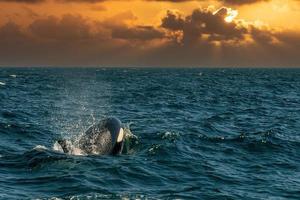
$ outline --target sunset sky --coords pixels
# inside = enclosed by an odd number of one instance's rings
[[[200,0],[196,1],[182,0],[132,0],[128,1],[116,0],[0,0],[0,66],[113,66],[120,67],[124,66],[183,67],[300,67],[300,0]]]

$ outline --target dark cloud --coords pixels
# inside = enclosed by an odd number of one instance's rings
[[[0,28],[0,37],[2,42],[6,42],[7,41],[11,38],[14,38],[16,42],[17,41],[23,39],[24,34],[23,33],[18,25],[12,22],[8,22]]]
[[[1,2],[14,3],[28,3],[32,4],[45,2],[47,0],[0,0],[0,4]]]
[[[150,1],[165,2],[180,3],[192,1],[197,1],[197,0],[144,0],[146,1]],[[203,0],[199,0],[198,1],[202,1]]]
[[[201,39],[202,37],[207,36],[212,40],[221,40],[238,39],[242,39],[247,32],[248,32],[246,28],[242,26],[237,22],[234,21],[230,23],[225,22],[224,18],[228,15],[230,10],[224,7],[214,12],[208,9],[197,9],[192,12],[192,14],[184,18],[169,11],[168,11],[166,16],[162,20],[162,27],[172,31],[176,30],[178,31],[182,31],[184,43],[193,43]]]
[[[49,16],[48,18],[35,20],[29,27],[29,28],[32,32],[34,34],[39,37],[49,39],[72,40],[82,40],[91,37],[91,28],[87,21],[80,16],[70,15],[65,15],[60,19],[54,16]]]
[[[23,8],[26,13],[28,17],[32,18],[36,18],[39,17],[39,14],[31,9],[29,8],[24,6]]]
[[[274,33],[274,34],[279,40],[286,44],[288,44],[292,47],[299,48],[300,50],[300,32],[286,31],[282,31],[284,32]]]
[[[1,2],[12,3],[25,3],[32,4],[41,3],[49,1],[50,0],[0,0],[0,4]],[[55,0],[53,1],[64,3],[95,3],[107,1],[112,1],[110,0]],[[113,1],[115,0],[111,0]]]
[[[217,0],[219,1],[225,3],[223,4],[234,5],[241,5],[252,4],[262,2],[269,1],[271,0]],[[152,1],[165,2],[180,3],[192,1],[205,1],[203,0],[145,0],[148,1]]]
[[[221,1],[228,4],[233,5],[240,5],[251,4],[256,3],[270,1],[268,0],[219,0]]]
[[[178,30],[182,30],[184,29],[185,21],[180,14],[180,13],[173,12],[169,10],[168,12],[167,10],[167,14],[162,20],[162,24],[160,25],[164,28],[175,31]]]
[[[276,38],[271,31],[267,29],[262,29],[254,27],[256,26],[251,26],[249,31],[251,35],[252,39],[258,43],[263,44],[269,44],[273,42],[275,42]]]
[[[155,56],[174,54],[178,58],[182,55],[182,59],[177,59],[177,64],[182,65],[188,64],[192,65],[196,65],[201,62],[201,66],[257,66],[255,67],[264,66],[268,67],[275,66],[300,66],[300,59],[295,55],[300,49],[300,34],[293,31],[281,32],[265,27],[259,27],[241,20],[234,20],[229,23],[224,20],[231,10],[225,7],[215,11],[208,9],[195,9],[190,16],[183,17],[179,14],[168,11],[162,21],[161,26],[172,33],[182,33],[175,35],[181,38],[180,43],[177,37],[173,40],[173,44],[159,50],[164,52],[161,52]],[[168,63],[173,63],[171,57],[166,57]],[[190,53],[183,53],[185,51]]]
[[[112,38],[130,40],[146,40],[161,39],[164,37],[164,33],[161,31],[151,26],[140,26],[132,27],[120,26],[118,27],[114,27],[112,30]]]
[[[142,53],[141,48],[146,49],[147,45],[136,46],[132,46],[132,42],[123,39],[122,41],[112,38],[111,33],[116,26],[107,27],[101,22],[96,22],[93,20],[89,20],[77,15],[66,15],[61,18],[51,16],[33,21],[29,26],[24,28],[14,23],[8,23],[0,28],[0,65],[16,65],[21,66],[28,65],[49,66],[53,65],[58,66],[67,65],[86,66],[90,65],[121,66],[127,63],[132,63]],[[131,29],[138,30],[138,36],[133,30],[133,36],[130,30],[128,37],[148,40],[152,37],[156,37],[154,28],[146,27],[137,27]],[[146,36],[141,35],[146,33]]]
[[[56,0],[57,2],[66,3],[97,3],[107,1],[111,1],[109,0]],[[111,0],[113,1],[115,0]]]

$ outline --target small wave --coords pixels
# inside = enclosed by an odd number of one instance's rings
[[[201,140],[214,143],[227,143],[236,144],[245,148],[252,151],[254,150],[275,149],[281,148],[283,144],[280,140],[272,130],[268,130],[270,131],[265,131],[248,134],[243,133],[239,135],[235,136],[212,136],[214,137],[204,135],[198,136]]]
[[[171,132],[167,131],[167,132],[160,134],[159,134],[162,139],[166,140],[173,141],[177,140],[180,136],[180,134],[175,132]]]
[[[148,199],[146,195],[140,194],[109,194],[93,193],[89,193],[87,194],[82,194],[70,196],[67,196],[62,198],[58,197],[52,197],[48,199],[51,200],[56,200],[69,199],[73,200],[86,199],[114,199],[127,200],[131,199],[135,200],[139,200]],[[39,198],[35,200],[41,200]]]
[[[158,154],[157,153],[160,149],[161,148],[161,144],[156,144],[152,145],[148,150],[148,152],[151,156],[152,155]]]
[[[6,84],[7,83],[1,82],[0,81],[0,85],[5,86]]]
[[[1,161],[2,168],[3,167],[20,169],[21,168],[29,168],[30,170],[34,170],[46,165],[55,163],[57,161],[68,159],[68,157],[63,154],[50,150],[44,146],[40,145],[38,145],[32,149],[28,151],[26,151],[21,154],[8,153],[7,156],[5,153],[5,161]]]
[[[157,155],[165,155],[169,154],[178,150],[178,146],[176,144],[178,140],[181,136],[179,133],[175,132],[171,132],[167,131],[168,132],[158,133],[157,135],[160,139],[159,143],[153,144],[147,149],[147,153],[152,156]]]
[[[32,149],[34,150],[47,150],[48,148],[42,145],[37,145],[37,146]]]
[[[18,76],[14,74],[13,74],[11,75],[10,76],[10,77],[15,78]]]

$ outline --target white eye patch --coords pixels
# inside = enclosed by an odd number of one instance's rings
[[[119,134],[118,135],[117,142],[121,142],[123,139],[124,134],[123,129],[124,128],[120,128]]]

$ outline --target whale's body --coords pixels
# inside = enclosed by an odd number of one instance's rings
[[[124,136],[123,129],[120,120],[116,118],[112,117],[101,121],[97,124],[90,127],[80,139],[78,143],[78,147],[83,154],[89,154],[106,155],[111,154],[113,155],[121,153],[123,148],[123,142]],[[71,152],[65,139],[58,141],[62,148],[65,153]]]

